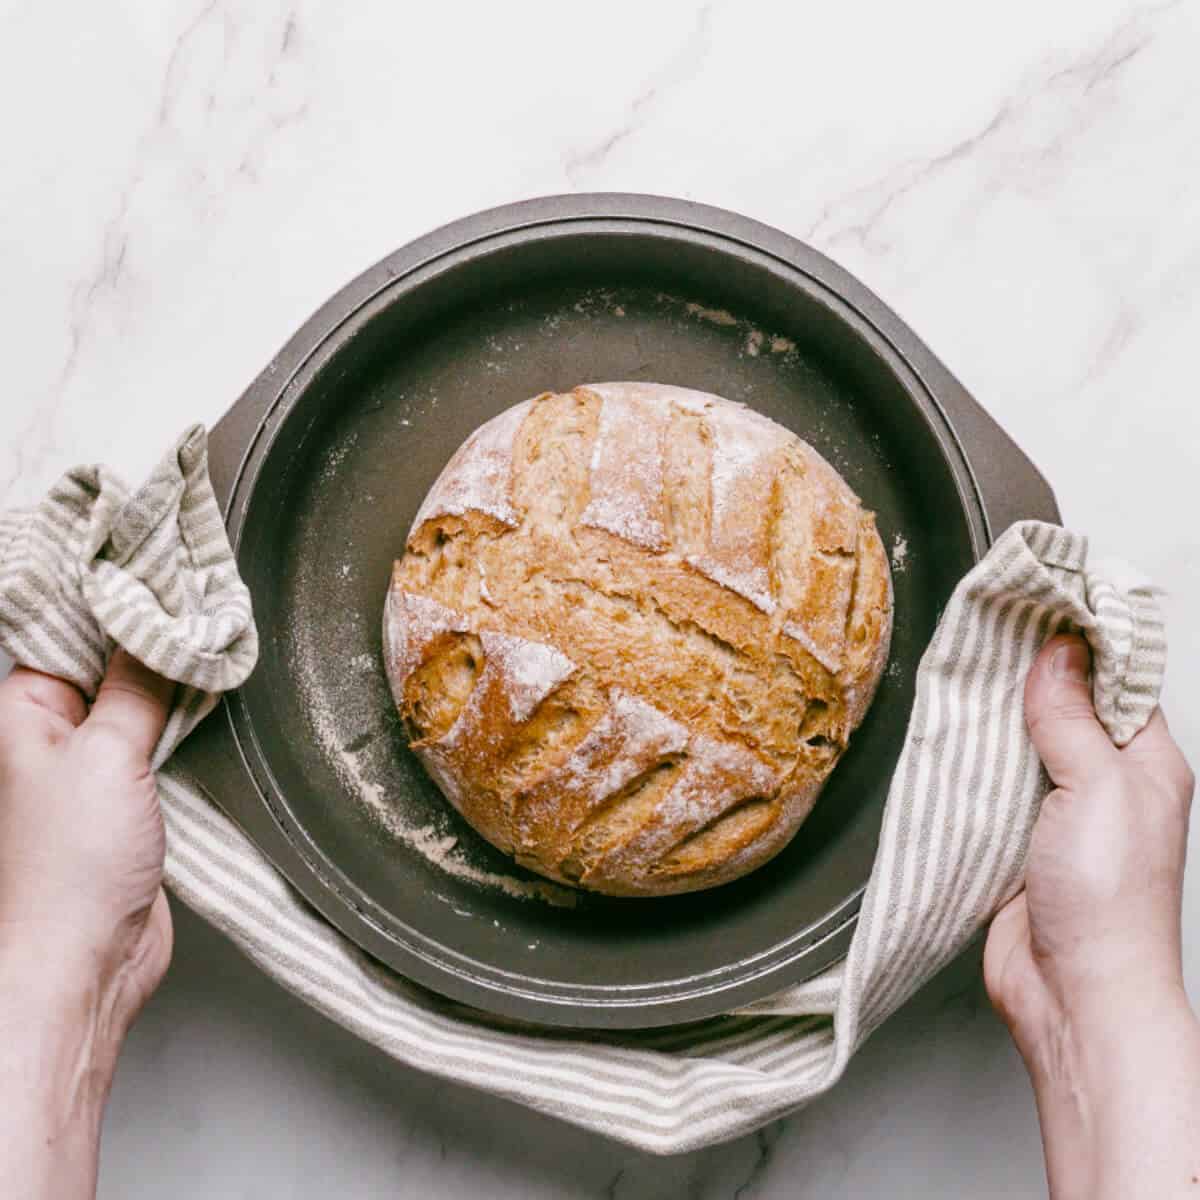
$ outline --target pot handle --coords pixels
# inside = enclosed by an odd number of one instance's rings
[[[988,527],[989,542],[993,542],[1013,523],[1030,518],[1060,525],[1061,514],[1053,491],[1042,473],[993,418],[919,339],[912,338],[906,348],[908,360],[920,376],[935,403],[940,406],[957,436],[972,470]]]

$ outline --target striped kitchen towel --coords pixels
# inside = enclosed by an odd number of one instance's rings
[[[1094,648],[1094,702],[1115,743],[1127,744],[1154,711],[1165,665],[1165,635],[1153,587],[1121,564],[1088,564],[1086,540],[1061,528],[1029,521],[1010,528],[956,589],[921,663],[908,734],[888,798],[878,853],[847,960],[820,977],[741,1012],[691,1026],[634,1035],[582,1034],[520,1026],[456,1006],[404,980],[363,953],[308,907],[232,823],[165,761],[223,689],[236,687],[252,669],[258,646],[251,614],[207,477],[203,429],[192,429],[134,497],[101,467],[72,471],[38,507],[0,516],[0,645],[19,662],[66,677],[92,695],[115,642],[185,686],[155,757],[168,832],[166,875],[174,894],[226,933],[261,969],[326,1015],[410,1066],[477,1087],[655,1153],[678,1153],[738,1136],[798,1108],[834,1085],[855,1050],[884,1019],[960,950],[1019,885],[1029,837],[1046,784],[1023,722],[1022,683],[1040,645],[1060,628],[1082,631]]]

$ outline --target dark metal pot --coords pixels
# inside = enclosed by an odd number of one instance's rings
[[[260,666],[182,748],[177,759],[324,917],[378,959],[445,997],[510,1017],[568,1027],[627,1028],[691,1021],[752,1002],[821,971],[845,954],[874,856],[884,800],[904,736],[919,658],[953,586],[1013,520],[1059,518],[1053,495],[1033,466],[898,317],[854,278],[808,247],[755,221],[687,201],[602,194],[541,199],[489,211],[449,225],[397,251],[350,283],[306,323],[212,432],[212,474],[263,635]],[[380,666],[379,617],[390,567],[424,494],[454,449],[473,428],[505,407],[538,392],[613,379],[643,379],[689,386],[746,402],[799,433],[831,461],[873,510],[894,557],[896,625],[890,664],[876,702],[799,835],[777,858],[747,878],[708,892],[645,901],[581,895],[573,909],[549,905],[448,873],[382,828],[346,771],[346,757],[369,752],[385,806],[411,830],[432,822],[459,837],[455,853],[472,870],[531,880],[456,818],[405,747]]]

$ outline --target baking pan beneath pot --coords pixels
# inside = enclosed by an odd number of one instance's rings
[[[919,657],[956,582],[1014,518],[1058,519],[1053,496],[1033,467],[897,317],[853,278],[807,247],[759,223],[692,203],[625,194],[542,199],[484,213],[446,227],[393,254],[340,291],[296,335],[212,433],[213,475],[263,636],[258,670],[181,748],[179,761],[322,914],[380,961],[449,998],[510,1017],[563,1026],[629,1028],[695,1020],[751,1002],[818,972],[845,955],[876,847],[883,803],[904,735]],[[894,566],[895,629],[889,665],[876,701],[799,835],[780,856],[750,876],[714,891],[627,901],[560,889],[524,872],[483,841],[450,809],[407,749],[382,671],[379,626],[389,572],[424,494],[455,448],[477,426],[511,404],[543,391],[608,380],[650,380],[701,389],[750,404],[814,444],[875,512]]]

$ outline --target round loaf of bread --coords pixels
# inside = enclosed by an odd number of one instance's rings
[[[663,895],[715,886],[750,872],[784,847],[807,815],[873,696],[885,663],[891,628],[891,579],[874,519],[830,465],[795,435],[743,405],[679,387],[610,382],[536,397],[502,413],[472,434],[446,466],[416,517],[386,599],[382,637],[389,683],[418,755],[447,798],[479,833],[525,866],[559,882],[614,895]]]

